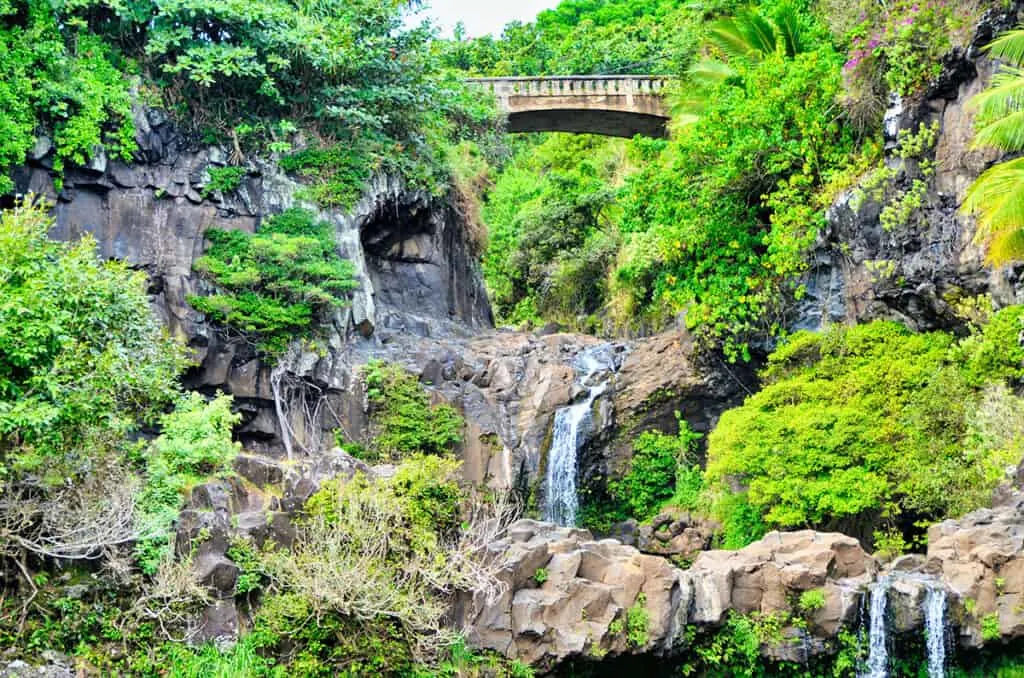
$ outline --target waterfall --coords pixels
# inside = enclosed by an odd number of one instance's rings
[[[578,452],[588,439],[592,422],[591,409],[595,400],[608,389],[607,380],[591,386],[595,374],[614,371],[614,358],[611,346],[603,345],[582,351],[574,363],[575,370],[583,376],[576,381],[588,389],[587,397],[574,404],[560,409],[556,412],[551,443],[547,459],[544,519],[561,526],[575,526],[578,508],[577,478],[578,466]]]
[[[890,583],[887,579],[882,579],[873,586],[871,590],[869,617],[869,654],[865,670],[861,673],[860,678],[887,678],[889,674],[888,667],[889,660],[888,655],[886,617],[888,602],[887,596]]]
[[[947,594],[943,587],[929,587],[925,602],[925,627],[929,678],[945,678],[946,650],[946,622],[945,618]]]

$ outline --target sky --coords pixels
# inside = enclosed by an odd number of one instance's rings
[[[532,21],[540,11],[553,7],[558,4],[558,0],[479,0],[428,0],[429,6],[421,15],[432,17],[441,28],[443,35],[449,36],[453,27],[460,20],[464,22],[469,37],[475,37],[490,33],[498,36],[506,23],[513,20]]]

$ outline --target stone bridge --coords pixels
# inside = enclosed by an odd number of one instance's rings
[[[493,93],[508,116],[508,131],[513,132],[557,132],[588,133],[631,138],[638,134],[653,137],[666,137],[669,115],[662,91],[667,79],[663,76],[596,76],[581,76],[483,78],[469,79],[469,84]]]

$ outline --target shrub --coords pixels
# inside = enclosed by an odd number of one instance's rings
[[[142,570],[148,574],[155,574],[161,561],[169,555],[171,526],[177,518],[186,490],[210,477],[227,472],[240,446],[231,439],[232,428],[242,417],[231,411],[232,397],[221,395],[209,402],[199,393],[191,393],[180,400],[175,410],[161,418],[162,433],[142,455],[145,479],[139,500],[138,532],[142,536],[135,550]]]
[[[642,648],[646,646],[649,641],[649,632],[650,616],[646,606],[646,595],[640,592],[635,602],[626,612],[626,629],[627,643],[634,648]]]
[[[969,435],[984,426],[974,411],[983,399],[984,383],[998,384],[1019,374],[1022,355],[1016,332],[1006,329],[1019,326],[1021,308],[1013,307],[999,312],[984,330],[960,342],[944,332],[915,334],[895,323],[877,322],[851,328],[836,327],[823,334],[798,333],[770,357],[764,373],[765,387],[740,407],[725,413],[709,439],[708,482],[728,497],[727,478],[747,484],[744,501],[772,527],[813,526],[825,529],[843,528],[868,535],[883,519],[897,519],[904,512],[937,519],[976,507],[994,487],[1019,439],[1015,431],[991,435],[988,445],[979,442],[986,434]],[[723,518],[733,510],[724,503],[718,507]],[[1004,391],[1005,407],[1017,407]]]
[[[247,175],[247,171],[244,167],[229,166],[225,167],[216,167],[208,170],[210,178],[204,187],[202,193],[203,199],[216,192],[228,193],[237,189],[240,185],[242,180]]]
[[[93,240],[88,235],[75,244],[57,243],[46,237],[54,222],[41,205],[24,204],[0,214],[0,518],[11,532],[0,537],[0,556],[32,551],[42,556],[61,558],[93,557],[132,539],[137,484],[129,467],[129,436],[155,420],[177,393],[176,377],[185,364],[182,348],[168,338],[149,308],[145,274],[129,271],[123,263],[99,261]]]
[[[188,301],[198,310],[246,335],[253,336],[261,350],[272,356],[282,353],[294,336],[310,336],[315,321],[329,311],[347,305],[346,294],[356,287],[352,265],[338,255],[332,226],[326,222],[316,222],[312,213],[298,209],[290,209],[267,220],[256,234],[212,229],[205,233],[212,246],[194,265],[196,270],[216,284],[223,292],[209,296],[189,296]]]
[[[64,6],[15,0],[0,5],[0,103],[0,194],[8,194],[14,186],[6,172],[24,162],[27,152],[36,144],[36,134],[43,129],[52,137],[55,154],[54,168],[59,174],[67,163],[83,164],[102,149],[110,156],[129,161],[135,148],[129,81],[120,54],[110,43],[91,33],[78,21],[72,19]]]
[[[823,608],[826,602],[824,590],[819,589],[813,589],[802,592],[799,598],[799,607],[805,613],[813,613]]]
[[[677,485],[679,469],[689,470],[694,464],[693,456],[695,443],[701,436],[690,431],[687,422],[676,412],[680,432],[674,436],[652,431],[643,432],[634,442],[632,458],[629,469],[620,480],[609,482],[609,491],[614,498],[624,503],[630,515],[641,522],[654,517],[662,507],[674,496]],[[692,489],[692,485],[683,489],[684,495]],[[687,479],[692,483],[692,478],[687,475]],[[690,498],[682,496],[683,501]]]
[[[986,642],[990,642],[999,640],[1001,636],[1000,625],[998,614],[994,613],[985,616],[981,620],[981,631],[982,639]]]
[[[450,596],[457,590],[475,592],[488,601],[499,591],[496,575],[502,563],[486,559],[487,544],[506,527],[512,515],[503,504],[468,506],[464,513],[460,505],[466,498],[458,487],[459,461],[417,455],[402,462],[393,478],[372,481],[359,474],[350,481],[330,481],[309,500],[294,551],[266,553],[264,560],[276,593],[295,595],[294,605],[302,607],[303,613],[292,616],[309,624],[326,616],[392,625],[410,647],[434,657],[455,638],[442,622],[449,610]]]
[[[372,461],[395,460],[417,453],[440,455],[450,452],[461,440],[464,421],[455,408],[446,404],[431,405],[429,395],[416,378],[395,364],[386,364],[377,360],[368,362],[363,371],[371,412],[372,435],[361,451],[362,458]]]
[[[859,12],[859,23],[850,28],[848,35],[851,41],[849,58],[844,67],[847,105],[861,124],[876,122],[885,106],[888,92],[894,92],[904,97],[920,96],[941,73],[944,55],[955,46],[967,46],[971,39],[971,31],[982,10],[982,2],[953,2],[949,0],[938,0],[923,3],[910,0],[899,0],[892,3],[858,2],[853,4]]]

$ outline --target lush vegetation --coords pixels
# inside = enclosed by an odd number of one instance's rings
[[[351,263],[338,256],[333,225],[316,220],[311,212],[299,209],[291,209],[266,220],[254,235],[235,230],[228,231],[212,229],[205,233],[212,246],[194,265],[195,269],[216,285],[221,293],[189,297],[189,302],[198,310],[251,338],[262,352],[272,355],[280,354],[296,336],[311,338],[316,320],[326,320],[326,314],[347,304],[346,294],[356,286]]]
[[[0,555],[11,556],[29,551],[41,555],[74,558],[94,557],[105,548],[125,545],[136,536],[131,523],[139,485],[132,480],[130,437],[157,418],[177,394],[176,375],[185,366],[181,349],[168,338],[149,308],[145,277],[116,262],[99,262],[93,240],[87,237],[74,244],[56,243],[46,237],[53,222],[42,206],[27,204],[0,214]],[[77,529],[69,521],[82,523]]]
[[[1019,342],[1024,308],[1012,307],[995,314],[986,326],[962,341],[942,332],[916,334],[897,324],[883,321],[855,327],[837,327],[824,334],[798,333],[772,355],[763,374],[764,387],[739,408],[725,413],[709,440],[707,480],[725,502],[718,510],[726,517],[738,508],[754,512],[766,525],[785,528],[813,526],[867,536],[889,525],[912,533],[915,520],[932,521],[984,506],[1007,467],[1020,462],[1024,432],[1016,423],[1024,403],[1007,388],[1023,376],[1024,352]],[[748,488],[738,497],[725,488],[738,480]]]
[[[447,404],[432,404],[428,393],[415,377],[398,365],[372,360],[363,369],[363,378],[371,411],[371,433],[366,441],[345,440],[344,432],[338,430],[338,442],[353,455],[371,462],[397,461],[415,454],[442,455],[449,453],[462,439],[464,420],[455,408]]]
[[[492,235],[484,269],[499,320],[537,326],[552,320],[586,331],[610,333],[657,330],[684,311],[687,325],[710,346],[724,347],[732,358],[748,356],[748,338],[782,332],[789,303],[803,295],[798,281],[806,266],[806,251],[817,237],[832,198],[880,159],[880,115],[891,90],[908,98],[921,97],[935,77],[944,52],[969,42],[969,28],[984,6],[980,3],[812,3],[765,0],[748,7],[724,1],[693,4],[605,2],[598,8],[580,0],[541,14],[535,23],[510,25],[500,39],[455,40],[448,55],[454,65],[478,75],[527,75],[566,72],[657,72],[681,77],[671,97],[674,134],[669,141],[546,138],[541,143],[523,143],[512,160],[497,173],[482,213]],[[895,225],[908,221],[921,194],[916,190],[892,198],[887,217]],[[634,61],[612,64],[603,56],[610,53],[639,54]],[[643,35],[643,56],[633,49]]]
[[[249,5],[222,1],[192,0],[168,4],[90,0],[51,3],[34,0],[9,0],[0,4],[0,158],[0,193],[13,187],[5,171],[21,163],[43,134],[53,141],[58,175],[67,162],[81,165],[98,152],[130,159],[135,146],[132,104],[138,102],[173,110],[180,125],[207,140],[229,146],[236,165],[250,152],[288,153],[297,144],[327,152],[319,158],[324,176],[344,176],[342,191],[311,190],[311,196],[330,204],[350,203],[371,171],[385,169],[399,173],[418,186],[442,192],[447,183],[447,146],[493,128],[493,105],[468,91],[457,78],[446,75],[429,26],[417,24],[411,13],[414,4],[392,0],[366,0],[299,5],[283,0]],[[235,169],[212,178],[214,190],[229,189],[238,177]]]

